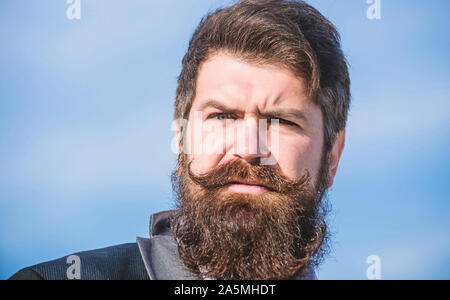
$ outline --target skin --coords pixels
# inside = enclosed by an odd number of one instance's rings
[[[249,64],[235,57],[220,52],[210,56],[201,66],[198,74],[196,94],[191,109],[187,127],[186,139],[189,158],[193,160],[191,167],[194,174],[201,174],[233,159],[240,159],[250,163],[258,158],[276,158],[271,167],[277,168],[290,179],[300,178],[307,169],[315,182],[320,167],[323,144],[323,118],[321,109],[306,96],[304,81],[289,70],[277,66]],[[345,141],[345,131],[340,131],[337,136],[329,158],[329,179],[328,187],[332,186]],[[270,125],[265,140],[258,136],[258,123],[261,118],[265,120],[279,118],[278,144],[272,142],[271,138],[274,134]],[[265,188],[257,185],[257,182],[243,182],[229,185],[229,189],[237,193],[261,194],[267,192]],[[226,136],[224,128],[229,128],[243,129],[244,134]],[[178,123],[175,129],[176,139],[180,142],[181,128]],[[193,148],[201,146],[199,151]],[[258,144],[260,148],[253,148]]]

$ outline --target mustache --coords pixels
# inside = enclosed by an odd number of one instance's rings
[[[186,171],[191,180],[205,189],[212,190],[217,190],[228,184],[238,181],[254,182],[267,188],[271,191],[276,193],[287,194],[293,191],[300,192],[304,189],[305,191],[308,189],[311,177],[309,173],[306,169],[303,175],[299,178],[293,180],[284,175],[279,168],[263,165],[255,165],[245,162],[240,159],[235,159],[218,166],[210,171],[197,175],[192,172],[191,167],[192,161],[188,162],[187,165]]]

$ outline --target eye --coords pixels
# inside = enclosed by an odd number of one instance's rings
[[[210,118],[220,120],[233,119],[233,116],[229,113],[215,113],[217,114],[213,114]]]
[[[275,120],[278,120],[279,124],[287,125],[291,126],[295,126],[298,127],[298,125],[297,124],[287,120],[279,118],[273,117],[269,119],[268,118],[269,123],[270,123]]]

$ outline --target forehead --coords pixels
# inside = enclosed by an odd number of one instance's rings
[[[288,69],[273,65],[260,65],[247,63],[236,57],[228,55],[224,53],[218,53],[213,55],[201,65],[198,75],[196,86],[196,96],[192,105],[193,109],[201,107],[203,103],[212,99],[216,101],[224,102],[229,105],[245,110],[250,110],[253,108],[264,109],[269,107],[278,106],[300,109],[306,109],[313,104],[306,95],[306,87],[303,79],[296,76]]]

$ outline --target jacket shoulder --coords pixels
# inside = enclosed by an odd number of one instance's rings
[[[30,268],[26,268],[22,269],[16,273],[11,277],[7,280],[45,280],[41,276]]]
[[[64,280],[70,279],[93,280],[144,280],[149,279],[138,247],[136,243],[129,243],[105,248],[88,251],[80,252],[54,260],[35,265],[21,270],[12,276],[10,279],[25,279]]]

